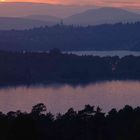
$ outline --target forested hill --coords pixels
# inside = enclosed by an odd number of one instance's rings
[[[10,50],[15,51],[19,50],[36,51],[47,51],[53,48],[58,48],[61,50],[115,50],[133,50],[140,51],[140,22],[136,22],[138,23],[126,24],[122,24],[120,23],[112,25],[89,26],[87,27],[78,27],[61,25],[57,25],[50,27],[44,27],[36,28],[28,30],[20,31],[15,30],[5,31],[0,31],[0,49],[3,50]]]
[[[116,57],[109,57],[87,56],[78,56],[71,54],[62,54],[57,50],[51,50],[50,53],[22,53],[0,52],[0,85],[3,86],[22,85],[47,84],[50,83],[65,83],[74,85],[81,84],[86,84],[90,82],[93,82],[107,80],[140,80],[140,57],[128,56],[122,58]]]

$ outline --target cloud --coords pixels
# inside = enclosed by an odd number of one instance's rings
[[[130,5],[128,6],[135,5],[136,7],[137,4],[140,5],[140,0],[41,0],[45,2],[55,3],[70,4],[75,4],[84,5],[82,4],[91,5],[89,4],[96,5],[128,5],[126,6]]]
[[[103,6],[107,6],[122,7],[140,7],[140,0],[15,0],[19,2],[21,1],[30,2],[39,2],[44,3],[59,4],[63,4],[78,5],[94,5]],[[14,1],[12,0],[6,0],[9,1]]]
[[[102,5],[106,5],[120,7],[140,7],[140,1],[138,0],[102,0]]]

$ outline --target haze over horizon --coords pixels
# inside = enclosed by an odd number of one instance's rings
[[[55,4],[66,5],[76,5],[91,6],[91,5],[94,6],[110,7],[121,7],[119,8],[123,7],[136,8],[140,8],[140,1],[138,0],[128,0],[130,1],[126,0],[75,0],[77,1],[73,0],[52,0],[54,1],[50,0],[0,0],[2,2],[0,3],[11,2],[26,2],[41,3]]]

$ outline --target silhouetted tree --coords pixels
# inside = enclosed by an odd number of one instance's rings
[[[33,107],[31,113],[36,115],[40,115],[47,110],[45,105],[41,103],[39,104],[38,104],[34,106]]]

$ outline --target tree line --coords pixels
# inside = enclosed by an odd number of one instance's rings
[[[138,56],[126,56],[122,58],[120,58],[117,56],[112,57],[86,56],[79,56],[72,54],[62,54],[58,49],[53,49],[48,53],[44,53],[22,52],[5,52],[1,51],[0,54],[0,82],[1,86],[4,85],[16,85],[21,84],[25,85],[38,84],[58,83],[79,84],[85,84],[89,82],[93,82],[103,80],[140,80],[140,57]]]
[[[21,30],[0,31],[0,49],[3,50],[20,51],[24,50],[29,51],[47,51],[53,48],[58,48],[62,50],[62,51],[79,50],[131,50],[140,51],[140,23],[138,22],[136,23],[130,23],[124,24],[120,23],[112,25],[105,24],[103,25],[95,26],[79,27],[81,26],[74,27],[76,26],[57,25],[49,27],[48,26],[44,27],[36,28],[33,29],[20,31]]]
[[[34,105],[30,113],[22,112],[19,110],[15,112],[11,111],[6,114],[0,112],[0,139],[3,140],[31,140],[31,139],[36,140],[140,140],[140,107],[133,108],[127,105],[122,109],[118,111],[114,108],[107,113],[108,114],[103,113],[100,107],[95,108],[94,106],[89,105],[85,105],[84,109],[76,111],[71,107],[66,113],[62,114],[60,113],[54,116],[52,113],[48,112],[46,106],[41,103],[36,105]]]

